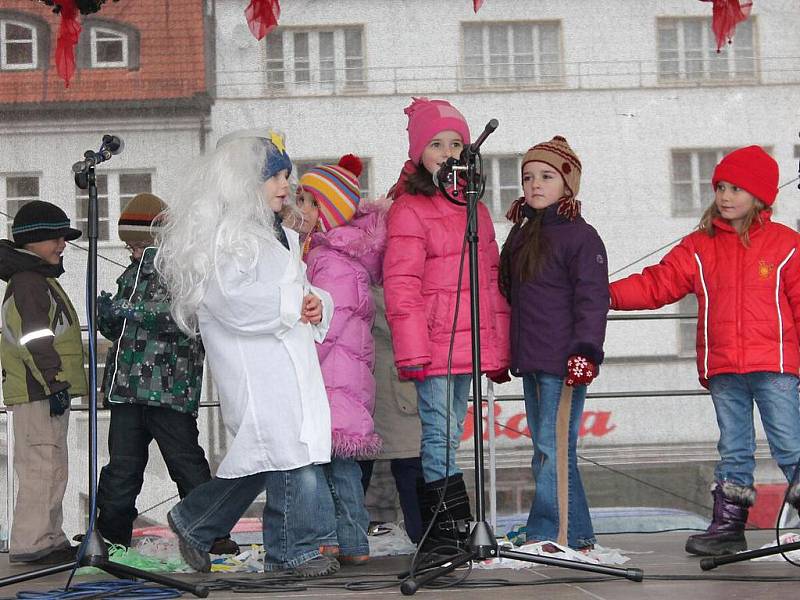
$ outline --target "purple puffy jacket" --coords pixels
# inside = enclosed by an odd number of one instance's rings
[[[332,454],[342,457],[362,457],[376,455],[381,449],[381,438],[374,432],[373,414],[375,398],[375,381],[374,377],[375,347],[371,331],[375,315],[375,307],[370,286],[381,282],[381,268],[386,239],[386,205],[380,202],[368,203],[362,201],[356,216],[351,222],[322,233],[313,233],[310,249],[306,258],[308,278],[311,284],[327,291],[332,296],[335,308],[331,324],[324,342],[316,345],[330,405],[332,429]]]

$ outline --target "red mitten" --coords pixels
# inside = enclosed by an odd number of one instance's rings
[[[486,376],[494,383],[499,384],[505,383],[511,381],[508,369],[501,369],[496,371],[486,372]]]
[[[597,366],[586,357],[579,355],[572,355],[567,362],[567,374],[565,380],[565,384],[569,386],[584,385],[589,385],[597,375],[598,371]]]
[[[413,365],[411,366],[398,367],[398,378],[403,381],[414,380],[422,382],[426,378],[425,367],[422,365]]]

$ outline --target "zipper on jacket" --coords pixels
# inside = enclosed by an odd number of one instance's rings
[[[736,289],[736,338],[737,342],[736,346],[737,354],[737,368],[739,373],[743,372],[742,340],[741,323],[742,301],[742,289],[744,285],[744,274],[742,271],[742,255],[745,250],[737,234],[736,239],[737,254],[736,252],[736,268],[734,272],[738,278]]]

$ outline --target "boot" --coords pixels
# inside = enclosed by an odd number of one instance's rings
[[[714,499],[713,520],[705,533],[693,535],[688,538],[685,548],[687,553],[703,556],[717,556],[735,553],[747,549],[744,531],[750,507],[754,504],[756,493],[753,487],[742,486],[726,481],[715,483],[712,489],[712,495]]]
[[[463,479],[463,475],[459,473],[450,477],[445,491],[444,487],[445,479],[419,485],[417,489],[420,503],[420,509],[422,521],[422,531],[425,532],[433,519],[434,523],[428,536],[423,545],[424,550],[429,551],[437,547],[447,546],[465,549],[469,538],[469,522],[473,520],[470,507],[469,499]],[[438,515],[434,513],[444,492],[444,498]]]
[[[791,485],[790,485],[787,497],[787,502],[792,506],[800,513],[800,479],[798,479]]]

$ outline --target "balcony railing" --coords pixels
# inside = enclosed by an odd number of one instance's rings
[[[307,81],[295,81],[291,68],[281,71],[282,79],[277,81],[264,70],[252,69],[231,70],[223,69],[217,72],[216,99],[261,98],[305,96],[412,95],[426,93],[452,93],[486,91],[592,90],[770,84],[800,84],[800,57],[764,57],[753,60],[753,69],[743,73],[709,68],[706,59],[696,59],[676,68],[674,60],[664,61],[588,61],[526,64],[496,63],[483,65],[483,74],[472,64],[394,66],[361,68],[357,79],[346,68],[325,70],[325,81],[321,81],[319,72],[312,71]]]

